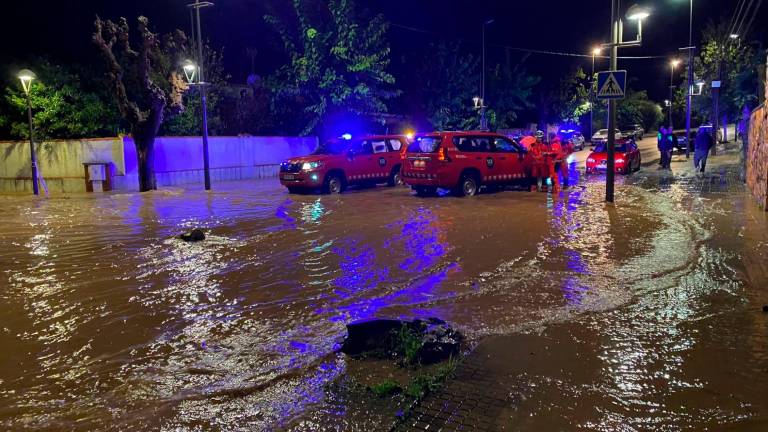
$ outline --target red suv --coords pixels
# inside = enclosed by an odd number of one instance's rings
[[[324,193],[341,193],[350,185],[369,185],[386,182],[390,187],[400,183],[401,151],[408,144],[405,136],[385,135],[383,136],[369,136],[352,140],[333,140],[322,144],[310,155],[291,159],[281,164],[279,176],[281,184],[287,187],[290,193],[296,193],[305,190],[320,190]]]
[[[528,187],[530,183],[533,160],[524,148],[513,140],[502,135],[494,133],[465,131],[466,132],[439,132],[418,136],[407,149],[402,172],[403,181],[410,186],[420,195],[434,194],[438,188],[451,189],[458,196],[471,196],[476,194],[482,186],[502,186],[510,184],[521,184]]]

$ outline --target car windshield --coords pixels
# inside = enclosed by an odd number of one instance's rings
[[[441,139],[437,137],[417,137],[414,142],[410,144],[407,151],[410,153],[432,153],[437,151],[441,142]]]
[[[595,147],[594,152],[599,153],[606,153],[607,151],[607,145],[605,144],[599,144]],[[615,152],[627,152],[627,145],[628,144],[625,143],[621,144],[615,144]]]
[[[316,148],[312,153],[314,155],[334,154],[333,155],[341,154],[350,147],[353,142],[348,140],[332,140],[319,144]]]

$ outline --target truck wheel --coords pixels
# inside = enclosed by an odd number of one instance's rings
[[[402,184],[402,181],[400,175],[400,169],[399,167],[395,167],[392,171],[388,179],[387,186],[392,187],[397,186]]]
[[[344,187],[342,178],[336,174],[331,174],[326,176],[323,187],[323,192],[327,194],[339,194],[343,192]]]
[[[479,183],[473,175],[469,174],[464,174],[461,178],[457,187],[455,191],[454,191],[457,196],[474,196],[478,193],[479,187]]]

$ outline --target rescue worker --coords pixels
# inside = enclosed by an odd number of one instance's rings
[[[712,146],[713,142],[712,136],[711,136],[706,128],[699,128],[695,141],[694,166],[697,173],[704,173],[708,156]]]
[[[562,174],[563,184],[567,184],[567,170],[565,162],[565,151],[559,137],[556,136],[552,138],[549,148],[549,152],[551,156],[550,169],[550,175],[553,191],[556,192],[560,190],[560,180],[561,176],[557,173],[559,172]]]
[[[532,171],[532,176],[536,178],[536,185],[532,187],[532,191],[544,191],[543,184],[544,177],[548,175],[548,168],[546,165],[546,149],[543,141],[544,133],[538,130],[535,135],[535,141],[530,144],[530,153],[534,161]]]

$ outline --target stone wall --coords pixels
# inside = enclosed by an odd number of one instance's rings
[[[746,159],[746,169],[747,185],[758,205],[764,209],[768,209],[768,144],[765,143],[768,136],[768,111],[765,104],[752,112],[750,119],[748,153]]]
[[[114,190],[133,191],[138,189],[137,163],[135,145],[131,137],[51,141],[36,145],[40,174],[45,181],[50,193],[86,192],[86,184],[84,163],[103,163],[108,165]],[[209,141],[211,176],[213,182],[269,177],[276,176],[281,162],[287,158],[309,154],[318,143],[316,137],[211,137]],[[159,137],[155,144],[155,168],[159,187],[188,184],[203,184],[203,162],[202,141],[200,137]],[[32,193],[29,142],[0,142],[0,193]]]

